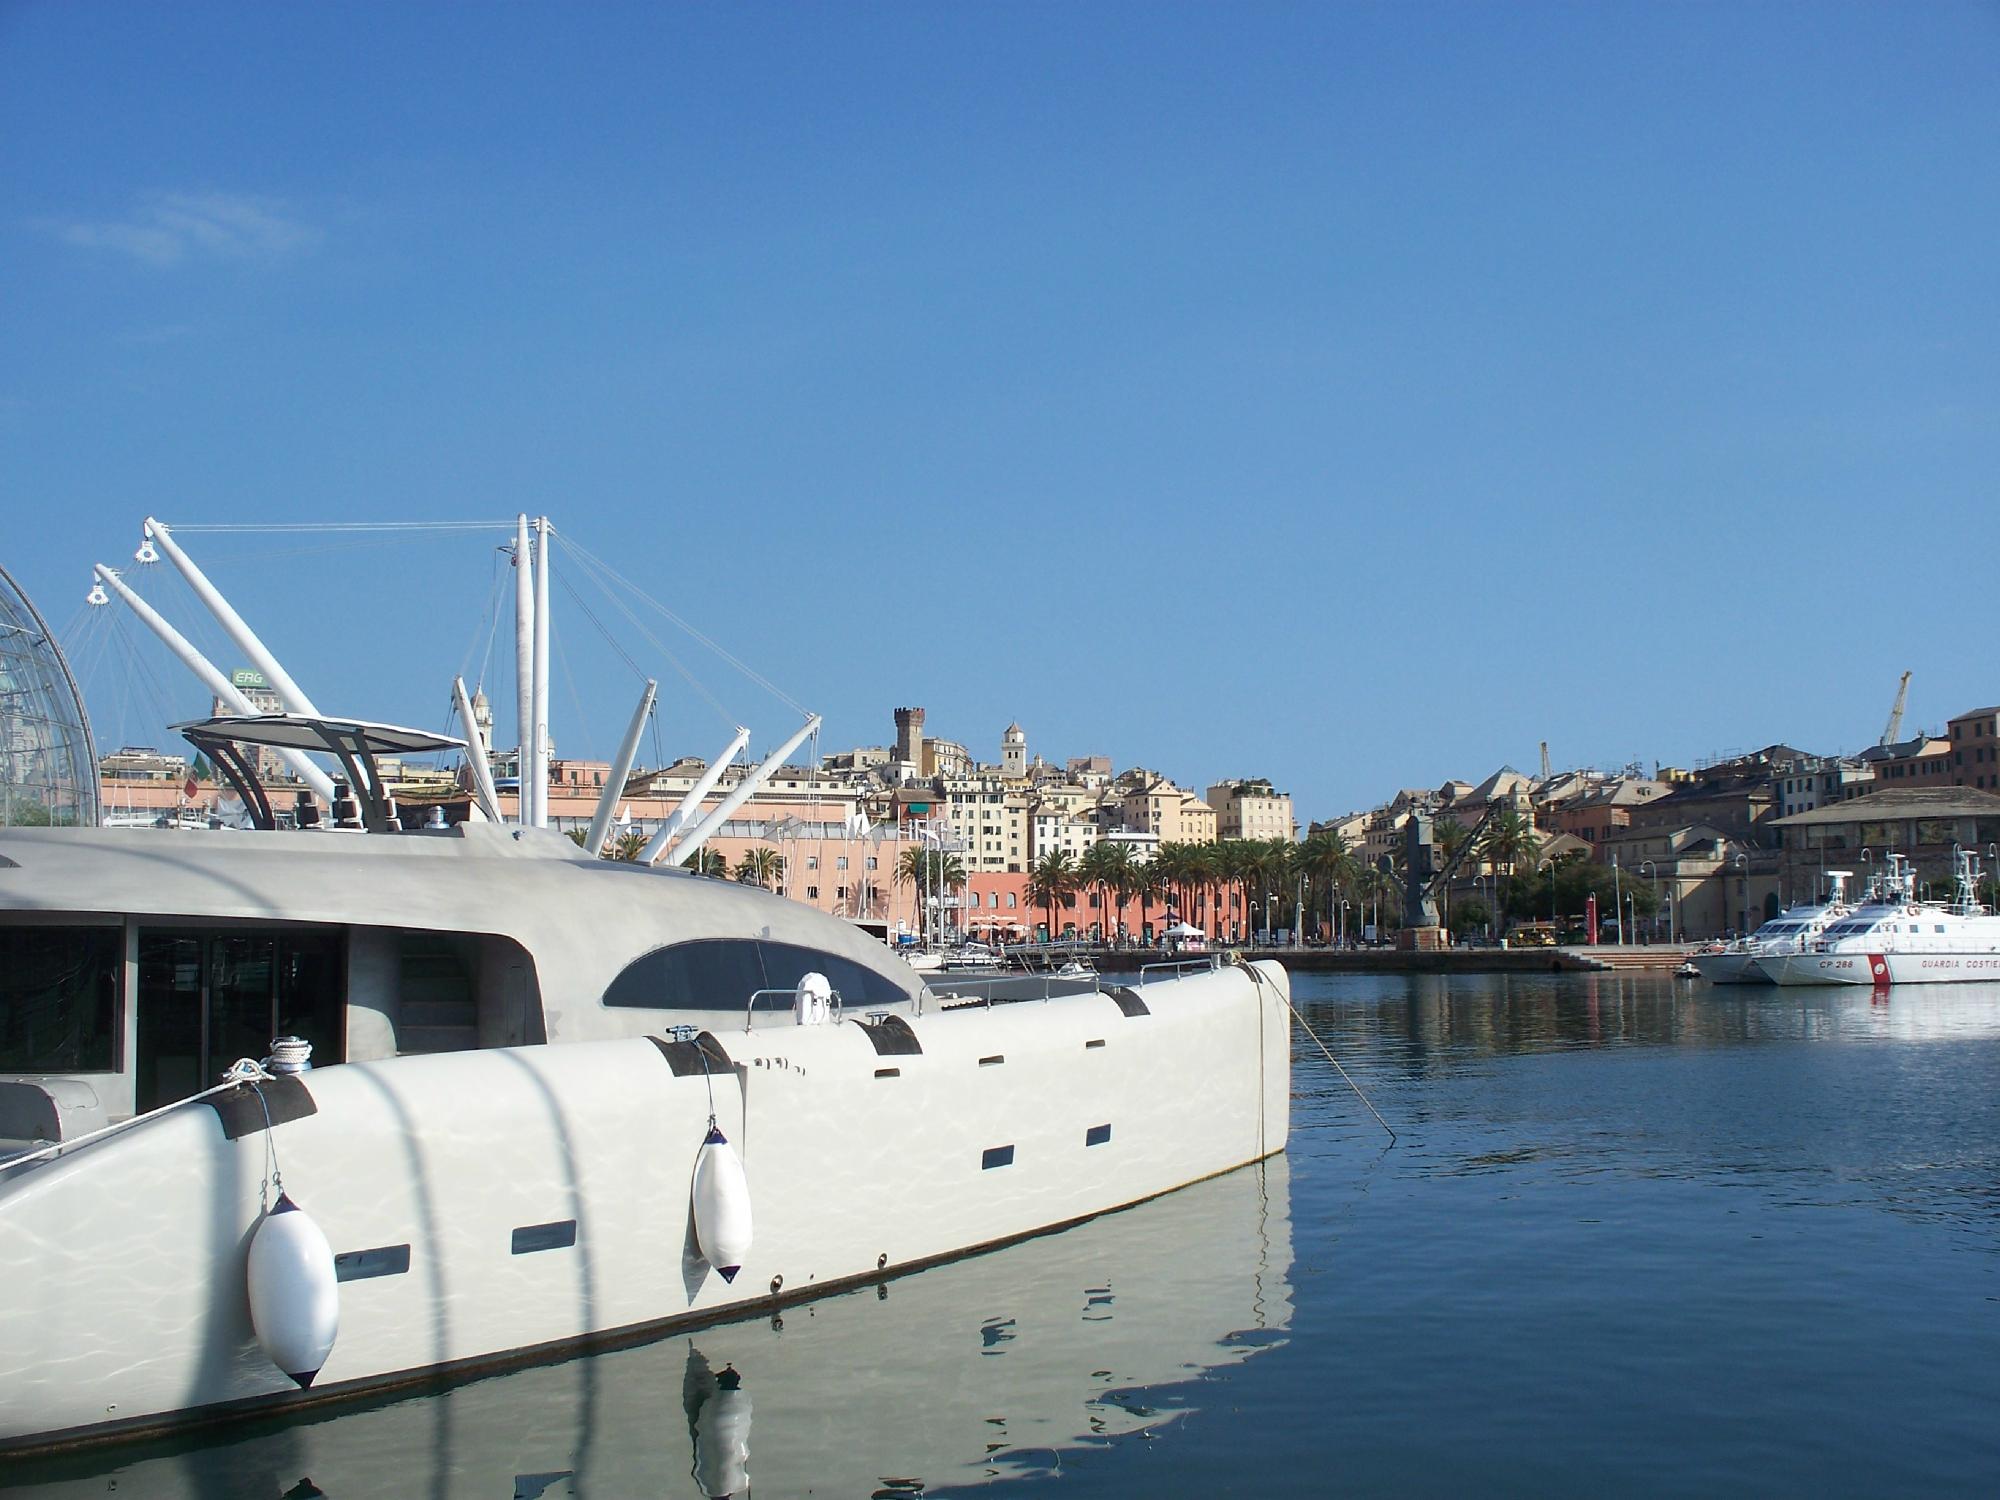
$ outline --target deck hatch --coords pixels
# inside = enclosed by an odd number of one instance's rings
[[[1007,1145],[988,1148],[982,1153],[982,1171],[1012,1165],[1014,1158],[1014,1145]]]
[[[1085,1142],[1085,1147],[1092,1147],[1108,1143],[1111,1138],[1111,1126],[1108,1122],[1088,1127],[1086,1131]]]
[[[515,1228],[512,1233],[512,1253],[518,1255],[575,1246],[577,1223],[572,1219]]]
[[[410,1266],[410,1247],[407,1243],[339,1253],[335,1257],[336,1280],[340,1282],[356,1281],[408,1273]]]

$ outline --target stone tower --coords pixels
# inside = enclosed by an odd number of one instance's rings
[[[1018,779],[1025,778],[1027,771],[1027,745],[1025,733],[1018,723],[1010,723],[1002,737],[1002,757],[1003,773],[1007,778]]]
[[[897,733],[895,758],[897,762],[909,768],[908,775],[921,776],[924,770],[923,761],[925,710],[920,707],[899,707],[894,712]]]

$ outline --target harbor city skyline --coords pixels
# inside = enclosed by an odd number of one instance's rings
[[[1039,738],[1204,778],[1249,762],[1319,811],[1553,752],[1563,764],[1686,763],[1740,745],[1865,745],[1903,669],[1917,668],[1911,715],[1933,725],[1982,697],[1979,609],[1939,559],[1994,551],[1996,293],[1982,257],[2000,210],[1980,173],[2000,142],[1995,29],[1983,7],[1763,9],[1460,7],[1037,12],[541,10],[474,27],[454,10],[359,10],[338,16],[116,5],[11,7],[0,52],[1,233],[14,293],[0,309],[0,443],[10,459],[11,569],[61,632],[96,563],[129,559],[143,514],[183,524],[477,518],[544,512],[826,717],[829,743],[863,742],[888,702],[919,702],[967,736],[1021,718]],[[212,535],[201,551],[301,678],[374,718],[430,723],[481,613],[482,559]],[[632,701],[623,673],[579,660],[569,744],[606,754]],[[721,696],[762,734],[767,706]]]

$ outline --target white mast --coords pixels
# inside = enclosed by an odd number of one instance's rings
[[[733,814],[806,738],[818,730],[822,718],[814,713],[794,735],[755,768],[725,797],[721,803],[696,825],[665,859],[669,866],[683,865],[708,837]]]
[[[549,591],[551,530],[546,517],[536,519],[535,595],[533,653],[533,739],[535,782],[535,806],[534,827],[548,827],[548,785],[550,765],[550,746],[548,726],[549,702]]]
[[[644,864],[654,863],[677,835],[692,821],[702,802],[716,784],[733,759],[747,743],[751,732],[748,727],[739,727],[734,737],[724,751],[713,760],[641,852],[638,862]]]
[[[532,652],[534,609],[527,516],[518,514],[514,559],[515,568],[517,716],[518,732],[516,763],[517,773],[517,822],[524,827],[533,824],[530,763],[533,737],[533,675]]]
[[[233,683],[145,601],[128,588],[116,572],[101,564],[94,567],[95,577],[107,584],[216,697],[242,715],[256,715],[260,711]],[[280,753],[318,795],[331,806],[333,789],[330,778],[302,752],[283,749]]]
[[[160,547],[239,648],[262,674],[290,711],[315,718],[324,717],[260,639],[171,536],[167,527],[149,516],[144,523],[144,535]]]
[[[657,681],[649,679],[614,762],[607,776],[584,846],[593,857],[601,852],[637,752],[646,719],[653,706],[657,691]]]
[[[491,822],[502,822],[496,791],[491,775],[486,744],[462,677],[458,676],[453,679],[454,698],[458,714],[465,733],[468,761],[474,780],[474,788],[482,810]]]

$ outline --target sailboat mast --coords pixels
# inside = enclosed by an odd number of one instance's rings
[[[661,825],[642,851],[638,861],[646,865],[655,862],[677,835],[692,821],[702,802],[717,783],[728,766],[747,743],[751,732],[748,727],[739,727],[727,747],[713,759],[673,812]]]
[[[516,617],[515,624],[518,746],[516,757],[517,783],[517,822],[524,827],[533,823],[530,764],[533,735],[533,682],[532,647],[534,610],[528,520],[524,513],[518,515],[514,552]]]
[[[185,666],[220,700],[242,715],[254,715],[260,711],[235,684],[120,579],[115,571],[101,564],[94,567],[95,576],[110,587]],[[332,785],[329,776],[302,752],[288,749],[279,752],[321,799],[332,805]]]
[[[822,720],[816,713],[789,739],[756,767],[704,818],[697,824],[665,859],[671,867],[684,864],[716,829],[720,828],[806,738],[818,730]]]
[[[453,679],[454,700],[460,720],[465,732],[468,760],[481,809],[492,822],[502,822],[495,786],[492,779],[486,743],[462,677],[458,676]]]
[[[323,717],[310,699],[248,625],[172,537],[167,526],[150,517],[144,522],[144,535],[156,543],[255,668],[260,671],[290,711],[311,717]]]
[[[545,516],[536,519],[534,634],[533,639],[533,739],[535,786],[534,807],[534,827],[548,827],[548,791],[550,764],[550,744],[548,723],[550,630],[549,591],[551,529]]]
[[[657,681],[648,679],[617,756],[607,776],[585,843],[586,852],[595,855],[601,852],[620,798],[635,759],[647,716],[651,712],[657,693]]]

